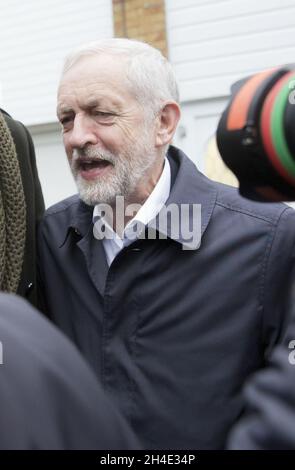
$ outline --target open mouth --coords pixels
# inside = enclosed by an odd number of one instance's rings
[[[88,179],[89,180],[94,179],[103,174],[107,171],[113,166],[112,163],[106,160],[96,160],[92,159],[86,160],[87,159],[82,159],[77,162],[77,164],[78,170],[80,174],[84,179]]]

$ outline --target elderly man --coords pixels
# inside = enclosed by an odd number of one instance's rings
[[[80,194],[49,208],[40,228],[40,271],[44,305],[50,318],[74,341],[92,366],[107,392],[130,422],[145,448],[175,448],[216,449],[223,448],[229,428],[237,421],[244,408],[241,388],[248,375],[261,367],[279,339],[285,316],[283,299],[285,287],[288,282],[294,242],[295,212],[284,205],[263,205],[242,199],[236,190],[208,180],[181,151],[170,145],[180,116],[177,87],[171,66],[159,52],[146,44],[125,39],[109,39],[81,47],[66,60],[58,92],[58,117],[62,125],[65,149]],[[199,228],[202,236],[200,247],[198,237]]]

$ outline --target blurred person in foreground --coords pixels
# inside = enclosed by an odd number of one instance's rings
[[[246,405],[240,389],[248,376],[263,366],[282,334],[286,313],[283,297],[293,261],[295,212],[283,204],[264,205],[241,198],[236,189],[211,181],[201,174],[187,156],[171,144],[180,116],[178,90],[172,67],[159,51],[146,44],[126,39],[107,39],[78,48],[66,60],[58,91],[57,114],[62,126],[65,150],[80,194],[62,201],[48,210],[40,226],[39,243],[40,280],[43,310],[73,340],[92,367],[103,386],[138,435],[144,448],[179,449],[220,449],[224,447],[229,430],[238,420]]]
[[[253,374],[247,382],[243,392],[246,406],[244,415],[231,431],[228,441],[229,450],[295,450],[295,285],[292,283],[289,300],[290,304],[290,317],[284,337],[280,345],[276,346],[265,368]]]
[[[58,450],[99,449],[138,449],[138,442],[124,419],[106,396],[94,375],[79,353],[69,340],[24,300],[14,295],[0,293],[0,403],[1,411],[0,434],[0,450],[39,450],[54,449]]]

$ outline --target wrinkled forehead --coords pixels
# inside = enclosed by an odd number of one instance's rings
[[[62,75],[58,90],[57,102],[59,108],[70,101],[75,100],[83,102],[91,98],[107,99],[116,102],[117,106],[136,100],[126,76],[126,60],[112,56],[103,55],[101,56],[84,56],[79,59]]]
[[[80,57],[62,76],[58,89],[58,104],[73,97],[82,97],[85,95],[98,96],[108,96],[112,97],[118,101],[123,101],[134,98],[132,91],[126,76],[127,61],[119,57],[103,55],[89,55]]]
[[[127,69],[127,59],[122,57],[104,54],[96,55],[85,55],[80,57],[74,63],[61,77],[59,85],[59,89],[71,83],[71,84],[79,86],[80,84],[92,82],[111,83],[120,83],[127,85],[126,71]]]

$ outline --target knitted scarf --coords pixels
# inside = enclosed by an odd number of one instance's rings
[[[15,293],[18,287],[23,263],[26,233],[26,205],[19,164],[14,143],[12,137],[1,112],[0,113],[0,290],[8,292]]]

